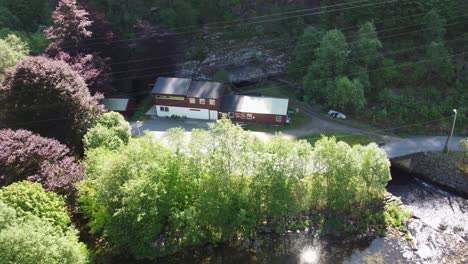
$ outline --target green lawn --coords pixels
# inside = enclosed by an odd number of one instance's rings
[[[359,134],[353,134],[336,132],[337,133],[335,133],[312,134],[305,137],[301,138],[306,140],[310,143],[313,144],[317,141],[322,137],[322,135],[329,137],[335,136],[338,141],[343,141],[349,144],[350,145],[358,145],[356,144],[364,145],[368,145],[369,143],[376,142],[374,143],[381,141],[376,137],[367,135]]]

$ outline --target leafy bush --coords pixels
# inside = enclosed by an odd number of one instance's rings
[[[67,212],[63,198],[53,193],[45,192],[39,184],[27,182],[20,182],[0,189],[0,258],[2,262],[24,264],[31,263],[52,264],[67,263],[74,264],[76,263],[81,264],[88,263],[89,258],[86,246],[78,241],[78,233],[74,227],[70,225],[70,218]]]
[[[110,149],[116,149],[128,143],[131,136],[131,128],[128,122],[124,118],[121,114],[114,112],[109,112],[104,114],[98,119],[97,123],[94,127],[90,128],[84,138],[84,145],[86,150],[102,147]]]
[[[7,263],[16,263],[21,264],[34,263],[49,264],[68,263],[72,264],[77,263],[88,263],[88,252],[85,245],[79,242],[78,237],[78,233],[71,223],[63,197],[53,193],[47,192],[38,184],[24,181],[25,182],[15,183],[0,189],[0,259]]]
[[[33,215],[44,221],[49,222],[54,226],[65,232],[69,228],[71,221],[67,211],[63,197],[51,192],[44,191],[40,184],[24,181],[22,182],[14,183],[0,189],[0,201],[16,211],[16,218],[26,218],[31,215]]]
[[[76,234],[70,234],[64,235],[56,232],[55,228],[50,223],[42,221],[37,218],[32,219],[11,224],[0,230],[0,259],[6,263],[29,264],[29,263],[48,264],[84,264],[89,263],[88,253],[85,245],[79,242]]]
[[[5,38],[0,40],[0,50],[2,50],[0,62],[0,74],[2,74],[6,69],[15,65],[19,61],[25,57],[29,54],[29,50],[28,45],[15,35],[9,35]]]
[[[0,185],[7,185],[11,183],[28,179],[32,181],[41,183],[46,190],[53,191],[65,194],[70,194],[75,189],[74,185],[78,182],[82,180],[84,171],[82,166],[70,155],[70,150],[64,145],[55,140],[41,137],[26,130],[16,130],[4,129],[0,131],[0,164]]]

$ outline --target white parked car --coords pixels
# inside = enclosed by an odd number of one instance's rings
[[[329,115],[335,118],[345,120],[347,118],[346,115],[345,115],[342,113],[332,110],[331,109],[328,113],[328,115]]]

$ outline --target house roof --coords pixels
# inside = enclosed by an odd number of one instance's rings
[[[106,98],[102,100],[102,104],[104,105],[105,109],[112,111],[126,111],[128,106],[129,100],[128,98]]]
[[[236,112],[253,113],[260,114],[283,115],[287,115],[289,99],[285,98],[265,97],[252,96],[244,95],[229,95],[224,97],[221,106],[221,111],[226,112]]]
[[[192,81],[189,88],[187,93],[187,97],[206,98],[219,99],[223,94],[223,83],[218,82],[196,81]]]
[[[156,82],[152,90],[152,94],[160,94],[173,95],[186,96],[188,90],[190,86],[191,80],[192,79],[181,78],[177,78],[159,77]]]

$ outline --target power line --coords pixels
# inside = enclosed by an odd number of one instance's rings
[[[181,64],[175,63],[176,64],[171,64],[159,65],[154,67],[150,67],[128,70],[108,73],[103,75],[109,76],[126,73],[133,72],[143,71],[148,70],[152,70],[164,68],[172,66],[177,66]],[[430,27],[432,28],[427,28],[406,32],[404,32],[379,38],[379,40],[391,38],[398,36],[415,33],[417,32],[426,31],[437,27]],[[420,23],[414,24],[401,27],[386,29],[375,31],[375,34],[390,31],[392,31],[404,28],[411,27],[418,25],[420,25]],[[303,47],[315,45],[320,43],[321,41],[310,43],[302,45],[296,45],[296,47]],[[451,26],[465,22],[465,20],[460,21],[448,24],[445,26]],[[283,47],[272,49],[267,50],[269,51],[281,50],[289,47],[287,46]],[[218,66],[227,66],[232,64],[228,62],[223,64],[219,64]],[[358,41],[357,41],[347,43],[348,45],[352,45],[360,42]],[[167,74],[177,72],[175,71],[165,72],[162,74]],[[256,59],[254,58],[246,61],[252,61]],[[447,44],[454,41],[446,41]],[[137,78],[135,77],[130,77],[130,79]],[[458,41],[463,40],[461,37]],[[465,16],[459,16],[464,18]],[[422,46],[428,46],[427,44]],[[115,79],[118,80],[120,79]]]
[[[265,15],[255,16],[248,18],[248,19],[252,20],[260,18],[278,16],[286,14],[298,13],[329,8],[344,5],[352,5],[358,3],[365,2],[369,2],[369,0],[361,0],[349,3],[344,3],[331,5],[305,9],[297,9],[299,10],[281,12]],[[212,22],[203,24],[202,26],[206,27],[207,26],[215,25],[227,23],[237,23],[245,21],[247,19],[232,19],[234,20]],[[174,28],[170,28],[170,30],[175,31],[182,29],[192,28],[201,26],[199,25],[189,25],[191,26],[178,27]],[[106,39],[109,37],[92,37],[85,39],[87,40]],[[152,31],[148,31],[144,33],[154,33],[165,32],[161,30],[154,30]],[[131,34],[123,34],[119,35],[121,36],[129,35]],[[68,41],[64,43],[71,42],[72,41]],[[119,36],[117,34],[114,36]]]
[[[139,62],[148,61],[166,58],[182,56],[185,56],[185,53],[180,52],[176,52],[169,55],[155,57],[143,59],[133,60],[124,61],[120,62],[109,63],[108,65],[117,65],[131,63]],[[427,12],[420,13],[406,16],[399,17],[398,19],[394,18],[385,20],[373,21],[374,24],[382,23],[390,21],[396,21],[406,19],[410,17],[422,16],[427,14]],[[302,36],[294,37],[287,37],[271,38],[267,41],[262,41],[261,44],[276,42],[284,40],[290,40],[299,38]],[[212,51],[219,51],[234,50],[240,48],[249,48],[242,44],[237,44],[239,45],[232,46],[228,48],[214,49],[209,49]],[[339,29],[343,31],[350,29],[359,28],[361,25],[357,25]],[[459,17],[451,17],[453,18],[457,18]],[[256,46],[250,47],[255,48]],[[458,16],[461,17],[463,16]]]
[[[153,67],[142,68],[123,71],[121,71],[109,73],[106,75],[112,75],[126,73],[131,72],[135,72],[147,70],[151,70],[164,68],[172,66],[177,66],[181,65],[178,63],[174,63],[176,64],[170,64],[160,65]],[[379,40],[384,39],[386,39],[394,37],[413,33],[423,31],[425,31],[434,28],[425,28],[427,29],[423,29],[407,32],[401,33],[383,37],[379,38]],[[417,24],[413,25],[403,27],[395,28],[379,31],[375,31],[375,33],[390,31],[407,27],[411,27],[417,25]],[[312,46],[321,42],[320,41],[301,45],[297,45],[294,47],[301,47]],[[289,48],[289,46],[285,46],[277,48],[273,49],[268,49],[269,52],[277,50],[283,50],[281,49]],[[216,66],[226,66],[232,64],[228,62],[223,64],[219,64]],[[449,25],[453,25],[465,22],[467,20],[464,20],[456,23],[448,24]],[[349,45],[359,43],[359,41],[355,41],[353,42],[346,43]],[[257,59],[255,58],[251,59],[246,61],[253,61]],[[450,41],[446,41],[446,43],[452,42]],[[463,41],[463,38],[459,39]],[[427,45],[422,45],[425,46],[429,46]]]
[[[432,59],[424,60],[416,62],[409,62],[398,64],[393,66],[378,68],[373,70],[369,70],[364,73],[375,72],[390,69],[397,68],[408,65],[428,62],[444,58],[448,58],[464,54],[466,53],[459,53],[453,55],[438,57]],[[17,109],[5,110],[2,112],[12,112],[27,111],[31,109],[51,108],[49,103],[44,105],[40,106],[25,107],[21,109]],[[336,79],[338,76],[334,77],[315,79],[315,81],[319,81],[330,80]],[[276,86],[276,88],[280,88],[293,87],[293,85],[284,85],[280,86]],[[359,73],[354,73],[348,74],[345,76],[350,76],[359,75],[363,73],[361,72],[357,72]],[[148,91],[144,92],[134,93],[132,94],[147,94],[150,92]],[[62,104],[53,104],[54,106],[65,105],[67,105],[64,103]],[[304,67],[299,67],[302,68],[306,68]]]
[[[394,2],[397,0],[388,0],[390,1],[385,1],[374,3],[359,6],[355,7],[346,8],[335,10],[331,10],[321,11],[313,13],[293,16],[274,19],[265,20],[259,21],[254,21],[242,24],[245,25],[250,25],[268,22],[272,22],[277,21],[293,18],[308,16],[326,13],[328,13],[347,10],[351,9],[355,9],[361,7],[371,6],[388,3]],[[115,40],[90,44],[73,45],[64,47],[61,48],[71,48],[84,47],[92,45],[106,44],[113,43],[123,42],[141,39],[148,38],[150,37],[139,37],[135,38],[131,38],[122,40]],[[168,36],[186,34],[198,32],[203,32],[205,29],[195,30],[191,31],[181,32],[166,34],[163,36]],[[226,28],[224,26],[217,28]],[[231,26],[237,26],[236,24]],[[210,29],[216,29],[215,27]]]

